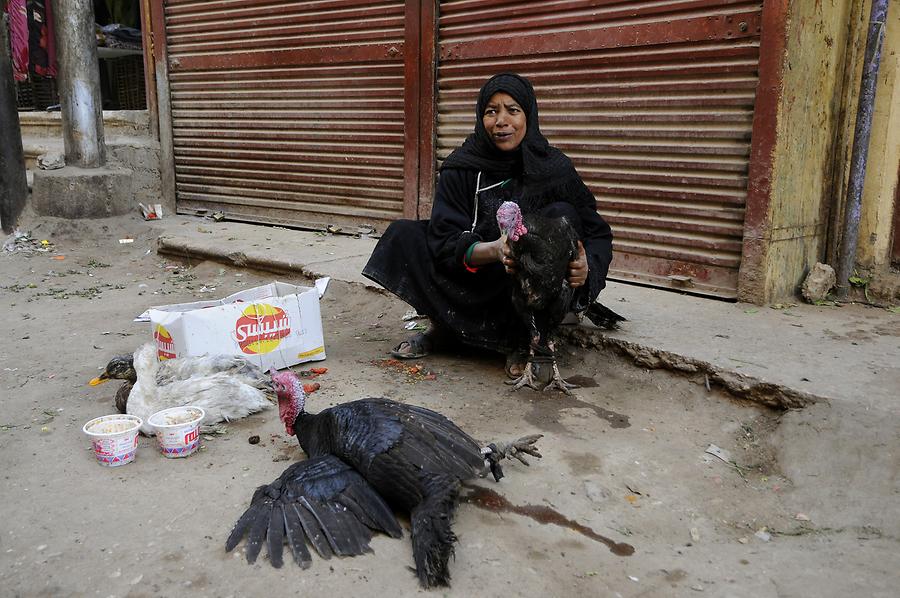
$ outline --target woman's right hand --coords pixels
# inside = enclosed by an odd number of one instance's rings
[[[468,263],[473,266],[479,266],[497,262],[503,264],[507,272],[510,273],[515,271],[515,261],[505,237],[502,237],[494,241],[477,243],[473,249]]]

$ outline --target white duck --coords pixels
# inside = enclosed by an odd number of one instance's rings
[[[147,343],[136,350],[134,354],[114,357],[107,365],[103,373],[90,381],[91,386],[100,384],[110,379],[126,380],[116,395],[116,406],[120,412],[138,416],[144,421],[141,431],[148,436],[155,432],[147,422],[152,413],[171,407],[189,405],[202,407],[206,414],[200,425],[207,427],[222,422],[241,418],[275,404],[277,400],[270,375],[257,366],[238,356],[222,355],[177,358],[161,362],[157,359],[155,343]]]

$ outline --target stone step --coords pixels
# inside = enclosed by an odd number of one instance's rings
[[[116,207],[106,206],[104,213],[114,213],[123,208],[120,195],[129,197],[135,202],[158,202],[160,193],[159,142],[150,135],[149,119],[146,111],[104,111],[104,134],[107,162],[104,168],[95,171],[128,171],[128,177],[117,176],[117,185],[123,185],[124,189],[117,189],[110,197],[117,196]],[[62,174],[58,171],[42,171],[37,169],[37,157],[47,153],[65,154],[60,112],[23,112],[19,114],[27,178],[31,189],[41,197],[46,197],[47,181],[54,181]],[[57,205],[48,199],[44,203],[44,209],[49,211],[60,209],[64,213],[72,213],[69,205]],[[94,180],[94,175],[87,171],[86,180]],[[50,185],[51,193],[59,190],[58,186]],[[100,177],[103,183],[108,185],[111,179]],[[107,196],[102,203],[111,201]]]
[[[99,218],[125,214],[136,209],[136,197],[132,170],[113,166],[85,169],[68,166],[57,170],[41,170],[35,171],[31,199],[31,204],[36,214],[70,219],[89,218]]]
[[[64,144],[62,139],[23,137],[22,142],[26,169],[30,171],[37,168],[37,157],[45,153],[54,152],[64,153]]]
[[[149,115],[147,111],[131,110],[127,111],[103,111],[104,133],[107,138],[114,136],[150,136],[150,130]],[[43,138],[62,138],[61,112],[34,112],[19,112],[19,118],[22,137]]]
[[[26,169],[31,170],[37,168],[37,159],[40,155],[51,152],[65,153],[64,144],[60,132],[60,137],[23,136],[22,140]],[[140,151],[156,151],[158,143],[148,136],[112,135],[107,133],[105,142],[109,161],[115,161],[115,157],[122,152],[124,148],[128,148]]]

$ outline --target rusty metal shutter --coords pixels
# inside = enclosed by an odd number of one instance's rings
[[[610,277],[724,297],[735,298],[741,254],[751,132],[758,71],[761,3],[736,0],[571,0],[516,2],[480,0],[449,0],[440,3],[436,158],[443,159],[472,129],[476,94],[481,83],[490,75],[507,69],[529,77],[537,91],[542,129],[550,141],[569,155],[598,200],[599,211],[613,226],[615,255]]]
[[[252,221],[317,226],[321,224],[389,221],[402,216],[404,196],[404,64],[405,4],[402,0],[375,2],[339,0],[288,3],[278,0],[167,0],[165,7],[166,42],[169,59],[171,109],[178,212],[223,211],[232,218]]]

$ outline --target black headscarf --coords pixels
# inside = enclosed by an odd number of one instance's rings
[[[504,176],[523,176],[523,198],[537,204],[589,193],[568,157],[559,150],[551,146],[540,130],[537,101],[533,87],[528,79],[513,73],[501,73],[490,78],[481,88],[476,107],[475,131],[467,137],[463,144],[449,155],[442,164],[442,169],[452,168],[467,169],[491,172]],[[485,127],[482,120],[485,108],[492,96],[499,92],[505,92],[519,104],[526,116],[526,133],[519,147],[511,151],[498,150]]]

